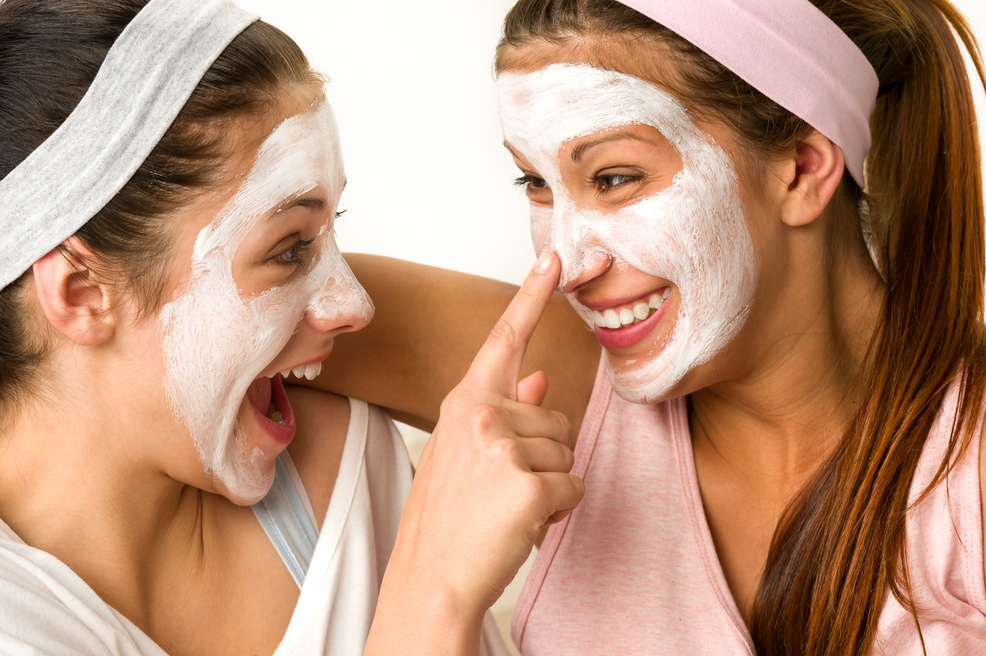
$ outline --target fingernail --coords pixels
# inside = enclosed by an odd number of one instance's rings
[[[534,269],[536,273],[541,274],[545,273],[550,266],[552,252],[548,250],[541,251],[541,253],[535,265]]]

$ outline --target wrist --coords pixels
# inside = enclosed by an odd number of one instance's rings
[[[369,655],[401,653],[406,654],[450,655],[461,656],[478,654],[481,630],[486,608],[477,603],[471,603],[464,599],[457,590],[441,577],[424,568],[416,567],[409,563],[392,560],[385,573],[365,653]]]

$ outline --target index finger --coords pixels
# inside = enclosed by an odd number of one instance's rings
[[[528,343],[548,304],[559,279],[560,267],[558,257],[551,251],[543,250],[537,262],[502,315],[472,362],[466,377],[478,381],[491,390],[513,400],[516,395],[516,386]]]

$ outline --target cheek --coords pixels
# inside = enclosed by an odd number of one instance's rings
[[[549,247],[550,243],[550,239],[552,215],[552,209],[545,207],[532,205],[530,211],[530,224],[532,241],[538,254],[543,250]]]

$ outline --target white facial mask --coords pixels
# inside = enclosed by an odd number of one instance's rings
[[[531,229],[536,250],[556,250],[562,262],[561,286],[577,279],[586,268],[610,259],[675,284],[681,301],[672,335],[660,343],[651,342],[649,355],[634,360],[607,357],[609,376],[617,392],[627,400],[644,403],[660,401],[693,368],[709,360],[737,335],[744,323],[755,292],[757,271],[752,241],[745,221],[732,160],[710,138],[695,127],[683,106],[667,92],[637,77],[584,65],[555,64],[532,73],[499,75],[499,102],[504,135],[508,143],[526,158],[552,191],[552,208],[531,206]],[[649,125],[660,131],[680,155],[683,167],[668,189],[610,213],[578,207],[562,182],[560,169],[561,147],[573,139],[629,125]],[[590,311],[570,297],[575,308],[591,326]]]
[[[221,481],[232,495],[249,503],[261,499],[274,477],[272,461],[259,447],[249,450],[238,439],[237,413],[251,383],[273,361],[299,327],[307,311],[324,320],[338,318],[341,326],[350,318],[370,319],[372,305],[340,254],[333,235],[325,228],[316,243],[321,246],[309,271],[251,298],[241,297],[232,274],[233,257],[246,235],[260,223],[279,219],[269,214],[285,200],[321,187],[335,210],[344,182],[340,144],[335,119],[330,107],[325,101],[311,111],[287,119],[272,132],[261,147],[255,163],[231,201],[197,237],[192,258],[192,277],[178,297],[161,309],[160,322],[166,369],[165,389],[172,409],[187,427],[194,440],[206,471]]]

